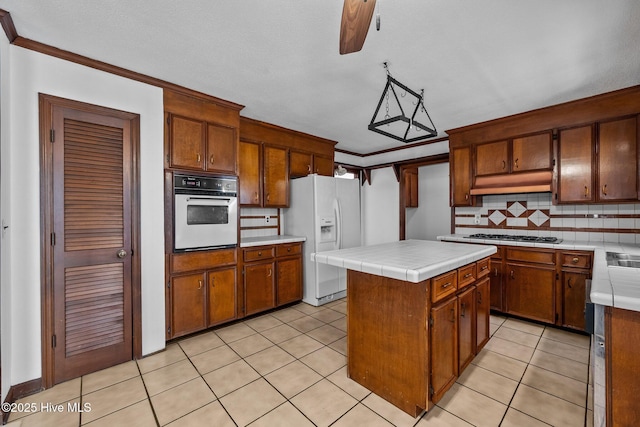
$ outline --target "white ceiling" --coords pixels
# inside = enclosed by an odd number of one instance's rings
[[[373,22],[362,51],[342,56],[337,52],[343,0],[138,0],[134,1],[112,0],[0,0],[0,8],[11,13],[18,35],[245,105],[241,115],[338,141],[337,148],[365,154],[404,145],[367,129],[387,79],[381,63],[389,61],[391,74],[412,89],[425,91],[425,105],[441,137],[445,130],[640,84],[640,0],[378,0],[382,28],[378,32]]]

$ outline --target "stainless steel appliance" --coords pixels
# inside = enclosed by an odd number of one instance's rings
[[[472,239],[497,240],[516,241],[528,242],[547,243],[556,244],[562,242],[562,239],[555,237],[542,237],[536,236],[516,235],[494,234],[490,234],[479,233],[466,236]]]
[[[209,177],[174,174],[174,251],[181,251],[199,250],[226,247],[232,247],[237,246],[238,226],[237,177]]]
[[[346,179],[323,176],[314,174],[301,178],[290,180],[290,207],[284,210],[284,227],[286,234],[305,236],[307,239],[304,246],[304,274],[303,301],[317,307],[346,295],[346,270],[335,266],[315,263],[310,260],[310,253],[361,246],[360,195],[360,184],[358,179]]]

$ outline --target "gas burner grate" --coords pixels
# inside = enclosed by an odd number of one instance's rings
[[[536,236],[516,235],[494,234],[477,233],[468,236],[468,238],[476,239],[493,240],[518,241],[526,242],[549,243],[555,244],[560,242],[563,240],[556,237],[542,237]]]

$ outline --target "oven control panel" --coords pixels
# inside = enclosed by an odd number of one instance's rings
[[[210,192],[232,196],[237,195],[237,178],[233,177],[211,177],[174,174],[174,188],[176,193],[195,192]]]

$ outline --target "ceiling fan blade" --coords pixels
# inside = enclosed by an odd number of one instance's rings
[[[346,54],[356,52],[361,50],[367,35],[372,17],[375,9],[376,0],[344,0],[343,10],[340,31],[340,54]]]

